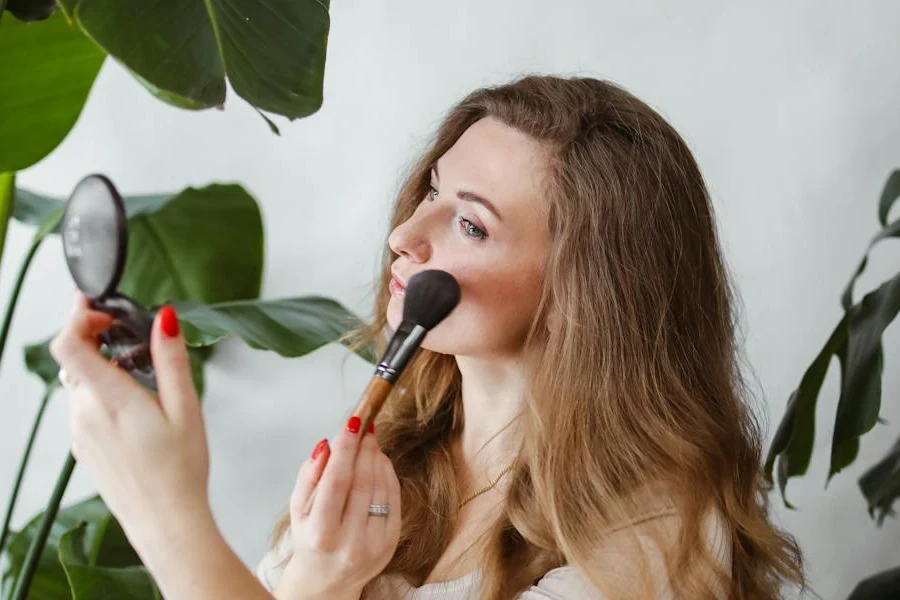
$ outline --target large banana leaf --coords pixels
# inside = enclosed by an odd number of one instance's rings
[[[70,26],[62,14],[57,14],[42,22],[27,24],[8,16],[0,21],[0,172],[21,170],[36,163],[53,150],[66,136],[77,120],[105,56],[103,52],[80,32],[77,26]]]
[[[309,296],[269,300],[254,300],[223,303],[209,306],[194,302],[181,302],[175,303],[187,342],[192,345],[208,345],[230,335],[237,335],[253,348],[273,351],[285,357],[295,357],[304,355],[326,344],[337,341],[340,336],[361,324],[360,320],[336,301],[318,296]],[[372,347],[367,347],[357,351],[360,357],[372,363],[377,360]]]
[[[226,75],[235,92],[257,108],[293,118],[311,115],[321,106],[325,59],[330,22],[328,0],[191,0],[160,0],[150,3],[140,0],[57,0],[68,16],[78,22],[82,29],[105,50],[132,71],[149,90],[165,101],[187,108],[204,108],[223,105],[226,93]]]
[[[148,307],[157,307],[169,301],[188,299],[206,302],[218,302],[258,297],[261,284],[264,251],[262,219],[257,202],[240,186],[213,184],[200,189],[188,188],[179,193],[148,196],[130,196],[123,198],[128,218],[128,254],[124,271],[118,290]],[[52,233],[58,233],[59,218],[64,208],[65,202],[17,188],[14,218],[27,223],[40,224]]]
[[[342,335],[361,324],[359,319],[339,303],[331,299],[315,296],[265,300],[246,300],[207,305],[198,302],[184,301],[173,303],[179,315],[179,321],[191,354],[194,380],[201,397],[203,393],[203,367],[214,344],[225,338],[236,336],[255,349],[272,351],[284,357],[301,357],[329,343],[337,342]],[[59,367],[49,352],[49,339],[25,348],[25,367],[43,380],[46,385],[56,385]],[[373,346],[369,346],[356,351],[359,356],[370,363],[375,363],[377,359]]]
[[[263,267],[263,226],[258,204],[241,186],[215,184],[200,189],[188,188],[177,194],[127,197],[123,199],[128,217],[128,254],[122,280],[117,289],[152,309],[172,300],[195,300],[217,302],[258,297]],[[33,244],[35,249],[47,233],[57,233],[65,203],[60,200],[17,189],[14,217],[22,222],[39,225]],[[48,352],[49,339],[26,348],[26,367],[40,377],[48,385],[56,381],[58,366]],[[193,349],[191,353],[194,381],[200,395],[203,391],[203,365],[211,350]],[[229,276],[221,277],[221,270],[226,268]]]
[[[83,598],[145,598],[157,600],[161,597],[151,577],[130,545],[118,522],[110,513],[99,496],[94,496],[62,510],[57,515],[41,557],[39,567],[31,584],[28,597],[43,600],[67,600]],[[43,513],[39,513],[11,538],[6,554],[8,562],[2,576],[4,600],[10,599],[15,579],[20,572],[28,548],[39,527]]]

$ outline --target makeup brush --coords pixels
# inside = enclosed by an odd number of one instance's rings
[[[425,270],[416,274],[409,280],[404,299],[402,320],[377,366],[373,376],[352,414],[361,418],[361,431],[366,431],[377,415],[390,391],[418,349],[427,333],[450,314],[460,301],[460,286],[451,274],[441,270]]]

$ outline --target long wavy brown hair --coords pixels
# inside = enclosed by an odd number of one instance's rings
[[[506,84],[475,90],[452,108],[405,179],[394,204],[389,232],[408,219],[428,192],[430,168],[477,120],[490,116],[540,141],[547,151],[545,211],[553,246],[545,260],[543,294],[526,339],[530,384],[520,417],[524,435],[500,518],[485,532],[480,561],[484,574],[480,597],[495,600],[510,598],[559,565],[574,565],[610,598],[639,597],[639,581],[617,581],[602,553],[604,536],[638,520],[648,505],[639,501],[650,490],[666,489],[664,498],[680,515],[679,537],[665,552],[670,581],[678,597],[701,599],[722,594],[735,599],[778,599],[782,585],[794,584],[806,589],[801,552],[794,538],[771,524],[768,513],[768,486],[761,470],[761,429],[748,405],[749,389],[741,375],[735,292],[721,254],[711,203],[701,172],[684,140],[656,111],[616,84],[591,78],[529,75]],[[400,544],[382,575],[399,574],[414,586],[424,582],[454,534],[462,492],[457,484],[455,447],[464,426],[460,374],[454,356],[421,349],[404,372],[377,419],[377,441],[393,463],[402,487],[402,530]],[[397,256],[386,243],[370,321],[341,340],[356,349],[372,343],[380,354],[387,347],[390,268]],[[727,524],[732,563],[729,573],[702,546],[702,516],[714,508]],[[273,546],[288,531],[291,517],[286,513],[272,532]]]

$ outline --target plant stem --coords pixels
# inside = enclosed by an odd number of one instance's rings
[[[0,360],[1,362],[5,347],[13,315],[25,276],[30,265],[44,237],[40,236],[34,239],[30,248],[19,270],[15,284],[11,294],[2,326],[0,330]]]
[[[0,173],[0,259],[2,259],[5,243],[8,223],[14,211],[15,191],[15,183],[16,175],[14,171],[10,173]],[[0,0],[0,13],[1,15],[6,3],[5,0]]]
[[[39,530],[32,540],[26,556],[22,570],[13,591],[12,600],[26,600],[28,591],[53,524],[58,513],[62,498],[76,464],[74,456],[69,452],[40,524]]]
[[[0,537],[0,554],[2,554],[10,529],[9,527],[17,500],[20,487],[24,474],[32,449],[34,441],[46,407],[51,396],[56,386],[51,386],[47,387],[33,424],[29,439],[26,446],[19,468],[9,502]]]

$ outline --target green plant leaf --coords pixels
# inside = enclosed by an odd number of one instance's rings
[[[128,257],[118,290],[150,308],[175,300],[194,300],[210,303],[259,297],[261,286],[264,252],[262,220],[257,202],[240,186],[215,184],[200,189],[188,188],[173,196],[138,196],[125,199],[125,205],[129,216]]]
[[[874,575],[862,581],[856,586],[848,597],[848,600],[896,600],[900,591],[900,566],[898,566]]]
[[[72,598],[62,565],[59,560],[57,547],[60,539],[65,532],[77,526],[83,521],[94,523],[101,523],[109,513],[99,497],[94,497],[71,507],[61,510],[54,522],[46,545],[43,551],[38,568],[30,589],[30,597],[51,600],[68,600]],[[4,594],[4,600],[8,599],[14,586],[13,584],[23,565],[24,559],[32,539],[38,531],[43,510],[26,523],[22,530],[16,533],[10,539],[5,552],[7,563],[2,577]]]
[[[0,172],[22,170],[36,163],[52,151],[66,136],[77,120],[105,56],[77,27],[70,26],[62,14],[55,14],[47,20],[29,24],[10,18],[0,20],[0,116]]]
[[[46,386],[54,386],[58,385],[58,376],[59,366],[55,361],[49,351],[49,343],[52,337],[42,342],[25,346],[24,357],[26,369],[36,375],[43,381]]]
[[[869,294],[851,311],[850,330],[847,349],[846,368],[842,375],[841,395],[838,404],[832,443],[829,479],[853,461],[857,455],[859,437],[870,430],[876,423],[880,409],[883,363],[882,334],[900,311],[900,272]]]
[[[48,350],[51,337],[41,342],[26,346],[24,352],[26,369],[39,377],[46,385],[55,387],[59,385],[58,380],[59,366]],[[204,367],[212,355],[213,347],[188,347],[192,378],[199,398],[203,398],[205,387]]]
[[[221,106],[225,99],[227,76],[235,92],[255,107],[291,118],[303,117],[313,113],[321,106],[325,59],[330,23],[327,0],[295,0],[291,2],[275,2],[271,0],[203,1],[160,0],[150,5],[140,0],[58,0],[69,17],[77,21],[88,35],[147,84],[148,89],[162,99],[180,106],[197,107]]]
[[[900,169],[894,171],[890,174],[882,192],[878,208],[878,213],[879,221],[883,227],[887,225],[887,219],[890,211],[893,204],[900,195]]]
[[[871,240],[861,261],[853,275],[843,291],[841,299],[841,303],[845,311],[848,311],[853,304],[852,296],[855,284],[859,277],[865,269],[867,264],[869,254],[874,246],[881,241],[886,239],[900,237],[900,218],[894,222],[883,227]],[[900,180],[894,182],[894,175],[893,173],[883,193],[882,200],[882,204],[885,204],[885,195],[890,196],[893,192],[888,190],[894,186],[900,186]],[[885,208],[889,211],[889,203]],[[895,173],[900,173],[900,171],[895,171]]]
[[[8,227],[8,223],[12,215],[15,202],[15,173],[4,173],[0,172],[0,260],[4,253],[6,236]]]
[[[79,562],[74,555],[78,554],[88,566],[102,567],[106,570],[127,569],[141,565],[141,560],[129,543],[118,522],[109,512],[100,496],[94,496],[61,510],[54,521],[47,543],[42,553],[38,569],[29,591],[29,598],[52,600],[70,600],[74,598],[93,598],[101,596],[73,594],[66,576],[66,568],[61,560],[62,546],[67,534],[76,530],[82,530],[75,538],[69,537],[66,549],[66,559],[74,564]],[[7,565],[2,577],[4,594],[3,599],[7,600],[12,591],[14,581],[21,569],[30,543],[39,528],[43,511],[28,521],[21,531],[12,536],[6,550]],[[107,597],[131,597],[115,595]]]
[[[15,202],[13,218],[23,223],[41,227],[53,215],[58,215],[60,219],[66,205],[64,201],[28,191],[18,187],[15,191]]]
[[[876,517],[879,527],[883,522],[885,516],[893,514],[892,505],[900,496],[900,439],[898,439],[885,457],[864,473],[859,480],[859,485],[868,503],[868,511],[871,516]]]
[[[54,0],[8,0],[4,0],[0,5],[1,12],[4,8],[18,19],[27,22],[45,20],[55,12],[57,6]]]
[[[206,305],[195,302],[179,302],[175,303],[187,342],[192,345],[209,345],[229,336],[235,335],[241,338],[252,348],[273,351],[284,357],[294,357],[301,356],[329,343],[336,342],[346,343],[340,340],[341,336],[360,325],[361,321],[339,303],[331,299],[315,296],[270,300],[249,300]],[[372,347],[366,347],[356,353],[369,363],[375,363],[377,358]]]
[[[128,219],[128,256],[118,290],[152,310],[172,300],[195,300],[215,302],[259,297],[263,265],[263,226],[258,204],[241,186],[215,184],[200,189],[188,188],[177,194],[131,196],[123,199]],[[22,222],[39,225],[34,244],[40,243],[39,235],[59,232],[59,224],[65,205],[63,201],[17,188],[14,217]],[[27,347],[25,353],[26,367],[49,385],[55,385],[59,368],[48,352],[48,340]],[[192,376],[200,398],[204,392],[203,369],[212,349],[191,349]],[[223,268],[228,268],[228,277],[220,276]]]
[[[78,526],[65,532],[60,538],[58,546],[59,559],[65,572],[75,600],[101,598],[119,598],[160,600],[162,596],[148,570],[142,566],[108,567],[91,564],[85,548],[86,534],[88,525],[85,521]]]
[[[879,201],[879,220],[883,227],[871,240],[862,259],[845,287],[841,299],[844,315],[824,346],[805,372],[800,384],[790,397],[765,462],[765,476],[771,483],[776,460],[778,461],[777,480],[785,504],[792,508],[785,495],[786,484],[790,477],[805,474],[812,454],[814,438],[815,407],[823,380],[833,356],[838,357],[841,365],[841,393],[835,425],[829,472],[826,485],[832,476],[853,462],[857,456],[860,436],[871,429],[879,420],[883,358],[880,335],[897,314],[896,277],[865,297],[858,305],[853,305],[853,293],[856,282],[865,269],[871,249],[882,240],[900,237],[900,218],[888,225],[887,218],[892,205],[900,193],[900,170],[895,170],[888,178]]]
[[[199,189],[190,187],[176,194],[126,196],[123,200],[128,218],[128,255],[118,290],[151,309],[171,301],[189,299],[210,303],[258,297],[261,286],[264,254],[263,223],[257,202],[242,186],[230,184],[213,184]],[[66,202],[18,188],[14,218],[26,223],[37,224],[53,233],[59,233],[59,221]],[[222,277],[223,269],[227,269],[228,277]]]
[[[840,354],[847,343],[848,331],[846,315],[837,325],[821,350],[804,374],[798,387],[791,395],[786,412],[778,428],[766,460],[765,469],[768,480],[772,482],[772,471],[776,458],[779,460],[779,486],[786,505],[791,506],[786,497],[786,484],[789,478],[805,474],[809,464],[814,444],[816,404],[821,387],[833,356]]]

